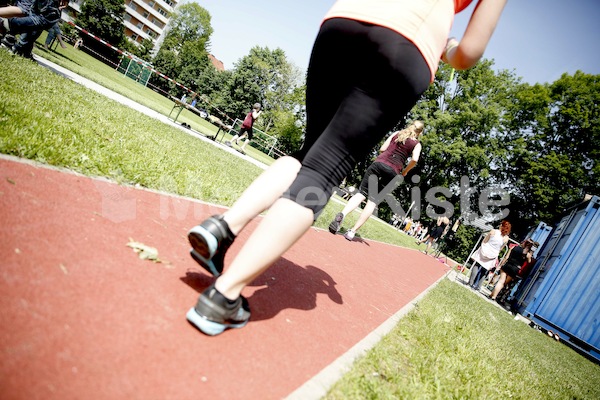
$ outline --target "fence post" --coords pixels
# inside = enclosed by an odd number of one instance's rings
[[[269,151],[268,156],[272,157],[272,153],[275,146],[277,142],[277,138],[274,138],[273,144],[272,145]]]

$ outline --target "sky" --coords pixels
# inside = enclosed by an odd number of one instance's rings
[[[563,73],[573,74],[577,69],[589,74],[600,74],[600,0],[509,0],[483,58],[494,59],[495,70],[506,69],[513,71],[526,82],[532,84],[556,81]],[[226,69],[232,69],[237,61],[249,53],[253,46],[267,47],[272,50],[279,48],[284,51],[289,61],[301,69],[306,70],[312,46],[323,17],[335,0],[256,0],[252,1],[232,0],[193,0],[210,13],[212,30],[210,52],[224,63]],[[456,16],[450,36],[461,38],[476,0],[470,7]]]

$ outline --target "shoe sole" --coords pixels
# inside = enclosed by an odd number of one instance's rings
[[[244,327],[248,321],[245,321],[238,324],[224,324],[208,320],[197,313],[194,307],[193,307],[187,312],[186,317],[188,321],[206,335],[213,336],[223,333],[227,329],[238,329]]]
[[[330,233],[335,234],[339,231],[339,223],[338,223],[335,221],[334,221],[330,223],[329,228]]]
[[[200,226],[196,226],[188,232],[188,239],[192,247],[190,254],[193,259],[215,277],[221,276],[221,272],[217,270],[214,264],[210,259],[216,252],[218,245],[216,238],[204,228]]]

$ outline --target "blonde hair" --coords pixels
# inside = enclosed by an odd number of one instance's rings
[[[416,138],[420,136],[424,129],[424,124],[421,120],[416,120],[410,125],[404,129],[398,132],[396,139],[397,142],[405,143],[408,138]]]

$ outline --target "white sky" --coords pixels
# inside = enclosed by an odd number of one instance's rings
[[[565,72],[572,74],[578,69],[590,74],[600,74],[600,0],[509,0],[504,13],[484,57],[494,59],[497,69],[512,69],[528,83],[552,82]],[[224,63],[226,69],[232,69],[234,63],[247,54],[253,46],[267,47],[271,49],[280,48],[285,52],[289,60],[302,69],[306,69],[312,45],[322,19],[335,0],[258,0],[252,1],[230,0],[194,0],[211,14],[214,32],[211,38],[211,52]],[[473,5],[456,17],[451,35],[460,38],[468,20]]]

